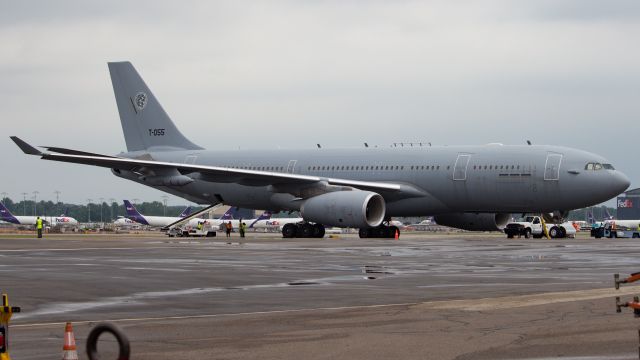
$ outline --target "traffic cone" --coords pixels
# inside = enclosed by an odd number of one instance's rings
[[[74,334],[73,333],[72,324],[69,322],[67,322],[65,328],[64,342],[63,349],[63,353],[62,360],[78,360],[78,356],[77,351]]]
[[[396,239],[394,240],[398,240],[399,238],[399,231],[400,230],[396,229],[394,238]]]

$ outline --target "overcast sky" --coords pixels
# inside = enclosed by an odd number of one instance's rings
[[[61,201],[84,202],[87,198],[160,200],[163,193],[113,176],[108,169],[44,161],[23,155],[8,137],[15,134],[34,144],[63,146],[111,155],[126,149],[107,68],[106,61],[131,60],[177,125],[194,142],[210,149],[247,148],[313,148],[317,142],[326,147],[358,147],[364,142],[386,146],[394,142],[420,141],[446,145],[490,143],[523,144],[527,138],[538,144],[563,145],[599,153],[630,177],[633,187],[640,186],[637,143],[640,137],[640,1],[575,0],[493,1],[148,1],[1,1],[0,22],[0,147],[1,191],[18,200],[38,189],[40,199],[56,200],[54,191],[61,190]],[[186,204],[185,200],[171,196],[169,204]]]

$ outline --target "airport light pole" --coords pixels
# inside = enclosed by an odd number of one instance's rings
[[[92,200],[93,199],[87,199],[88,206],[87,204],[88,212],[88,223],[91,223],[90,214],[90,207]]]
[[[100,198],[100,222],[103,223],[103,210],[104,198]]]
[[[168,196],[166,195],[164,195],[162,196],[163,200],[163,206],[164,204],[163,211],[163,216],[166,216],[166,212],[167,202]]]
[[[23,215],[26,216],[26,199],[27,193],[25,192],[22,193],[23,197]]]
[[[37,191],[33,191],[34,197],[34,216],[38,216],[36,215],[37,211],[37,196],[39,193],[39,191],[35,190]]]
[[[59,205],[59,196],[61,192],[57,190],[53,192],[56,194],[56,207],[60,206]],[[62,211],[59,211],[59,214],[62,214]],[[60,210],[59,208],[58,210]],[[65,215],[67,215],[66,213]]]
[[[110,221],[113,221],[113,203],[114,203],[117,201],[113,198],[111,198],[109,199],[110,203],[109,207],[110,211]]]

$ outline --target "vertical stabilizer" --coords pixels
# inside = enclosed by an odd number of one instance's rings
[[[0,220],[16,224],[20,224],[20,223],[11,213],[4,205],[4,204],[0,202]]]
[[[187,139],[176,127],[151,91],[130,62],[110,62],[108,64],[117,105],[128,151],[139,151],[151,149],[158,150],[173,150],[177,149],[196,150],[203,149]]]
[[[179,215],[179,217],[183,218],[191,214],[192,208],[193,207],[189,206]]]
[[[148,221],[144,218],[144,216],[139,213],[133,204],[131,204],[128,200],[124,200],[124,204],[126,213],[126,217],[138,223],[146,225],[149,225]]]
[[[271,212],[267,211],[265,211],[256,219],[249,225],[249,228],[253,228],[254,225],[258,222],[262,220],[268,220],[271,218],[272,214]]]

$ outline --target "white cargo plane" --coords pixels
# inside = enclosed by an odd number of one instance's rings
[[[438,224],[469,230],[500,230],[514,213],[553,213],[559,219],[570,210],[599,204],[619,194],[629,186],[630,180],[600,155],[565,147],[545,145],[504,146],[499,144],[479,146],[438,146],[390,148],[208,151],[188,140],[178,129],[129,61],[108,63],[127,148],[127,152],[111,156],[58,147],[47,147],[41,151],[13,135],[12,140],[26,153],[44,159],[110,168],[115,175],[203,204],[223,203],[231,206],[274,211],[299,211],[305,222],[301,224],[288,224],[282,228],[283,236],[323,236],[325,226],[360,228],[360,237],[392,237],[399,230],[388,222],[393,216],[434,216]],[[283,138],[305,135],[284,133]],[[311,134],[315,124],[309,123],[307,127]]]
[[[189,206],[177,217],[155,216],[145,216],[138,212],[134,205],[129,202],[128,200],[124,200],[124,205],[127,216],[124,218],[116,220],[122,223],[126,224],[126,221],[119,221],[122,220],[127,220],[132,221],[140,225],[147,225],[153,227],[164,227],[177,221],[187,216],[191,213],[191,207]]]
[[[35,225],[37,220],[38,216],[15,216],[3,205],[5,204],[0,203],[0,220],[6,222],[21,225],[26,225],[31,226]],[[60,216],[40,216],[40,217],[46,225],[51,227],[62,226],[78,226],[78,221],[71,217],[62,215]]]

